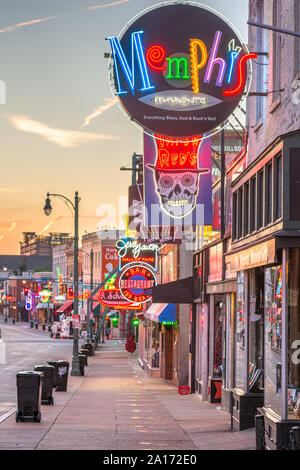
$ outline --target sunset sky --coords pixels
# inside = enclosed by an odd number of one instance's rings
[[[82,199],[80,205],[80,233],[95,231],[97,224],[106,224],[97,210],[101,204],[111,204],[117,209],[119,205],[119,197],[126,197],[131,174],[120,170],[121,165],[130,165],[132,152],[142,153],[142,133],[127,120],[116,105],[112,97],[108,81],[107,62],[103,54],[110,51],[105,37],[118,34],[128,20],[147,7],[157,4],[156,0],[0,0],[1,9],[0,22],[0,79],[6,83],[6,104],[0,104],[1,145],[0,224],[0,253],[18,254],[23,231],[32,231],[45,234],[51,231],[73,232],[73,218],[67,207],[58,199],[52,201],[53,213],[47,218],[42,211],[47,191],[64,194],[72,200],[76,189]],[[248,0],[203,0],[202,3],[215,8],[229,18],[247,38]]]

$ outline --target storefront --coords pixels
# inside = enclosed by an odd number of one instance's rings
[[[300,311],[299,300],[300,278],[300,239],[299,235],[300,207],[297,201],[300,195],[299,187],[300,169],[299,161],[300,139],[299,130],[279,137],[237,178],[232,186],[233,197],[232,245],[225,258],[227,271],[237,272],[237,293],[234,332],[234,377],[232,421],[234,429],[244,429],[254,425],[254,418],[258,408],[264,417],[264,437],[267,449],[287,449],[289,444],[289,431],[291,427],[300,424]]]
[[[221,403],[229,413],[231,409],[231,392],[230,388],[232,371],[232,312],[235,299],[236,285],[235,276],[224,270],[223,253],[229,242],[226,238],[224,242],[216,241],[209,245],[199,252],[194,254],[194,308],[195,312],[193,320],[195,330],[192,345],[194,360],[194,371],[192,380],[194,376],[194,388],[192,382],[192,390],[201,394],[203,400],[207,400],[212,403]]]
[[[148,371],[149,375],[163,378],[171,380],[172,378],[173,353],[172,349],[173,341],[173,330],[176,325],[176,304],[152,304],[146,312],[145,315],[144,327],[145,331],[143,336],[145,345],[144,350],[143,362],[144,368]]]

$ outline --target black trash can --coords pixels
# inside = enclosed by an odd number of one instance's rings
[[[38,371],[22,371],[17,374],[16,378],[17,386],[17,403],[16,422],[28,420],[32,421],[41,422],[41,393],[42,381],[43,373]]]
[[[14,325],[15,323],[15,319],[13,317],[12,322]]]
[[[54,380],[54,366],[48,365],[37,365],[33,370],[43,372],[42,391],[41,403],[44,404],[50,405],[54,405],[54,400],[52,395],[54,384],[53,386]]]
[[[93,354],[92,348],[92,344],[90,343],[84,343],[84,348],[88,350],[88,356],[92,356]]]
[[[35,323],[35,329],[38,329],[38,323]]]
[[[69,368],[69,362],[61,360],[60,360],[56,362],[57,368],[57,380],[56,391],[67,391],[68,374]]]
[[[42,326],[42,330],[45,331],[46,325],[44,323]]]
[[[84,369],[86,360],[86,356],[82,354],[79,354],[78,357],[79,357],[79,361],[80,375],[83,376],[84,376]]]
[[[290,439],[290,449],[293,450],[300,450],[300,427],[298,426],[291,428],[289,435]]]
[[[48,332],[52,333],[51,332],[51,325],[48,325]]]
[[[265,443],[264,424],[264,418],[263,414],[257,414],[255,417],[255,421],[256,439],[256,450],[265,450]]]
[[[58,370],[57,361],[47,361],[47,362],[49,365],[54,367],[53,378],[53,388],[55,388],[57,386],[58,382]]]
[[[85,366],[88,366],[88,358],[87,360],[88,354],[88,350],[86,349],[81,349],[79,352],[79,354],[81,354],[85,356]]]

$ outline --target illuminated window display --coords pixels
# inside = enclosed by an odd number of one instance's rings
[[[237,279],[236,309],[235,322],[235,342],[234,347],[235,351],[234,355],[235,365],[235,387],[244,390],[245,378],[245,363],[246,359],[245,342],[245,313],[246,309],[245,300],[245,272],[238,272]]]
[[[282,359],[281,358],[282,332],[281,326],[282,316],[282,266],[265,269],[265,407],[270,408],[282,417],[282,401],[281,378]]]
[[[289,294],[287,299],[288,307],[287,329],[288,341],[288,354],[287,358],[288,362],[287,366],[288,382],[287,401],[288,399],[288,419],[300,419],[300,310],[299,299],[300,277],[300,248],[295,249],[289,249],[288,270],[288,290]]]

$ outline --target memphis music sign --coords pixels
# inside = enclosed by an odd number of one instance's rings
[[[225,122],[233,112],[250,87],[251,70],[250,59],[257,58],[256,54],[250,54],[237,29],[225,18],[212,9],[191,1],[182,4],[173,1],[151,7],[132,20],[119,36],[113,36],[106,38],[110,43],[112,53],[111,72],[111,84],[113,93],[118,96],[122,108],[126,110],[130,119],[134,121],[146,131],[170,137],[190,137],[211,131]]]
[[[152,296],[152,288],[157,285],[157,281],[155,275],[153,271],[147,268],[140,265],[134,265],[136,266],[131,266],[124,270],[121,275],[119,281],[119,285],[120,291],[123,297],[127,300],[131,302],[138,303],[144,303],[149,300]]]

